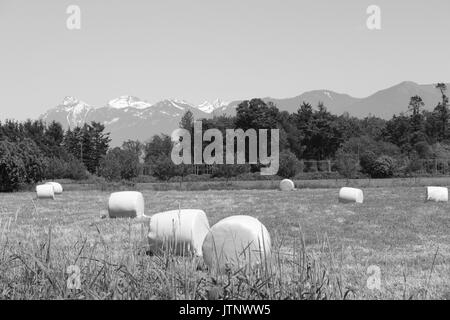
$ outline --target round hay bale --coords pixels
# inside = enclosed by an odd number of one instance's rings
[[[265,226],[257,219],[249,216],[241,215],[236,216],[231,216],[220,221],[212,227],[205,239],[202,248],[204,261],[209,268],[218,272],[223,272],[228,268],[254,267],[263,264],[265,260],[270,258],[271,252],[271,238]]]
[[[191,209],[184,209],[180,210],[175,210],[159,213],[152,216],[150,222],[150,230],[148,237],[151,252],[158,250],[166,251],[167,250],[178,255],[193,254],[198,256],[202,256],[202,246],[204,239],[209,231],[209,223],[205,212],[201,210]]]
[[[280,190],[285,191],[291,191],[295,189],[295,185],[293,181],[289,179],[285,179],[280,182]]]
[[[339,202],[344,203],[363,203],[364,198],[363,193],[364,192],[360,189],[345,187],[344,187],[340,189],[339,194]]]
[[[111,194],[108,203],[108,212],[110,218],[131,218],[142,217],[144,214],[144,210],[145,206],[144,203],[144,199],[142,193],[134,191],[125,191],[123,192],[116,192]]]
[[[38,200],[39,199],[55,199],[55,195],[53,186],[52,185],[44,184],[45,185],[40,185],[36,186],[36,191]]]
[[[448,202],[448,188],[444,187],[436,187],[430,186],[426,188],[426,201],[443,202]]]
[[[62,185],[56,182],[48,182],[45,184],[52,185],[54,189],[54,193],[57,194],[61,194],[63,193],[63,189]]]

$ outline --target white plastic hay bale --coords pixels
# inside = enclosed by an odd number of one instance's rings
[[[444,202],[448,202],[448,188],[444,187],[436,187],[430,186],[426,188],[426,201]]]
[[[45,185],[40,185],[36,186],[36,191],[38,200],[39,199],[55,199],[55,195],[53,186],[52,185],[44,184]]]
[[[345,187],[344,187],[340,189],[339,194],[339,202],[346,203],[363,203],[364,198],[363,193],[364,192],[360,189]]]
[[[280,190],[285,191],[291,191],[295,189],[295,185],[293,181],[289,179],[285,179],[280,182]]]
[[[108,212],[110,218],[131,218],[142,217],[144,214],[144,210],[145,206],[144,203],[144,199],[142,193],[134,191],[125,191],[123,192],[116,192],[111,194],[108,203]]]
[[[263,264],[265,260],[270,258],[271,252],[271,239],[269,233],[264,225],[257,219],[249,216],[241,215],[231,216],[220,221],[212,227],[205,239],[202,248],[204,261],[211,270],[222,272],[228,267],[233,268],[248,267],[252,267]]]
[[[151,251],[161,250],[165,251],[167,250],[175,254],[184,255],[192,253],[198,256],[202,256],[202,244],[209,230],[209,223],[205,212],[201,210],[191,209],[181,209],[158,213],[152,216],[150,222],[150,230],[148,237]]]
[[[54,189],[54,193],[57,194],[61,194],[63,193],[63,189],[62,185],[56,182],[48,182],[45,184],[52,185]]]

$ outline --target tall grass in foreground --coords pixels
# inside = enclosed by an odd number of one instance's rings
[[[146,237],[148,230],[147,222],[136,222],[120,220],[107,221],[109,227],[108,234],[104,233],[94,224],[97,233],[94,238],[80,232],[76,237],[64,235],[56,224],[34,229],[32,223],[28,229],[9,220],[6,225],[3,220],[0,242],[0,299],[194,299],[230,299],[234,300],[273,299],[345,299],[353,297],[354,292],[346,286],[339,268],[335,266],[333,254],[324,240],[320,254],[308,252],[302,236],[286,245],[281,240],[275,241],[270,259],[259,268],[248,270],[228,270],[224,274],[214,275],[207,270],[201,258],[186,255],[182,257],[172,254],[169,249],[152,255],[147,252],[148,247]],[[81,289],[73,289],[72,280],[79,276]],[[122,229],[120,236],[114,234],[118,228]],[[114,241],[120,241],[120,247],[112,245]]]

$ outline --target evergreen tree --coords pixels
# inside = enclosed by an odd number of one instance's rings
[[[411,112],[410,123],[409,142],[411,146],[415,146],[417,143],[425,141],[426,139],[424,120],[424,115],[423,117],[422,109],[425,104],[420,96],[412,96],[408,108],[409,111]]]
[[[441,91],[442,100],[436,107],[434,110],[434,115],[438,123],[439,123],[438,132],[439,141],[444,141],[449,137],[448,128],[448,124],[450,117],[450,113],[448,105],[449,101],[446,95],[447,86],[443,83],[437,83],[436,88]]]
[[[68,130],[64,138],[64,145],[67,151],[82,162],[90,173],[97,174],[101,159],[105,156],[108,150],[110,141],[109,133],[104,133],[105,126],[96,122],[92,122],[91,125],[85,124],[81,127],[77,127],[72,130]]]

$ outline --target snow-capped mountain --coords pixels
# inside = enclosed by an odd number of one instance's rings
[[[66,97],[61,104],[44,113],[40,118],[47,122],[56,121],[62,124],[65,129],[72,128],[94,121],[99,122],[105,125],[106,131],[111,133],[112,142],[112,146],[117,146],[127,139],[137,139],[144,141],[156,134],[164,133],[169,134],[178,127],[181,118],[188,110],[192,112],[194,117],[198,119],[211,117],[210,114],[202,111],[198,107],[183,100],[175,99],[165,100],[158,102],[153,105],[136,97],[128,96],[123,96],[116,99],[111,100],[103,107],[99,107],[91,106],[84,102],[72,97]]]
[[[67,127],[75,127],[81,125],[85,123],[88,117],[89,113],[95,110],[95,108],[82,101],[77,99],[73,97],[65,97],[61,104],[50,110],[40,117],[45,120],[57,121]]]
[[[238,100],[228,103],[217,99],[212,102],[205,102],[199,105],[195,105],[179,99],[166,99],[153,104],[132,96],[123,96],[108,102],[104,107],[95,107],[73,97],[66,97],[60,104],[46,112],[40,118],[47,122],[54,121],[60,122],[65,128],[78,126],[93,121],[99,122],[105,125],[106,131],[111,133],[112,146],[117,146],[127,139],[137,139],[144,141],[156,134],[171,134],[179,125],[181,118],[188,110],[192,112],[195,119],[208,118],[224,114],[229,115],[235,115],[237,106],[243,101]],[[347,112],[351,115],[359,117],[364,117],[370,114],[388,119],[394,114],[406,111],[410,98],[415,95],[421,96],[424,100],[426,109],[430,110],[434,108],[441,99],[440,92],[432,85],[422,85],[412,82],[403,82],[399,84],[377,92],[365,98],[355,98],[348,95],[326,90],[309,91],[295,97],[283,99],[263,98],[266,102],[273,102],[281,111],[296,112],[302,102],[308,102],[315,108],[319,102],[323,102],[330,112],[337,115]]]
[[[122,96],[120,97],[109,101],[107,105],[112,108],[120,109],[129,108],[144,109],[152,106],[151,105],[151,104],[145,101],[143,101],[136,97],[132,96]]]
[[[217,99],[212,102],[210,102],[206,101],[199,105],[198,108],[200,110],[207,113],[212,113],[216,110],[227,106],[230,104],[227,102],[225,102],[219,99]]]

